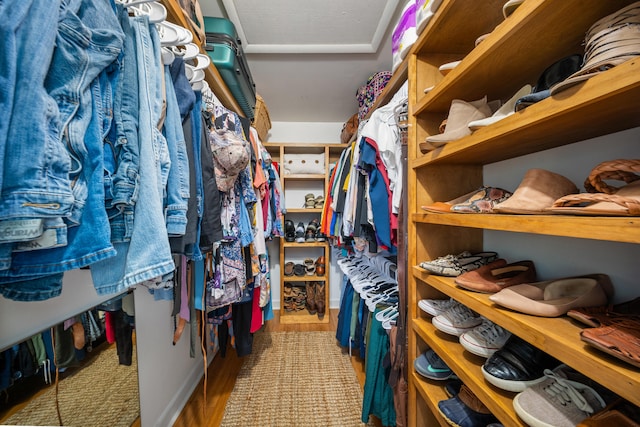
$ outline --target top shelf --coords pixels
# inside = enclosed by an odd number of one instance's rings
[[[569,88],[550,98],[544,100],[510,116],[492,125],[478,130],[471,135],[447,144],[442,147],[412,161],[411,165],[414,169],[429,164],[445,161],[451,163],[468,163],[487,164],[520,156],[635,127],[640,126],[640,59],[633,59],[593,77],[583,83]]]
[[[216,96],[225,107],[235,112],[242,117],[246,116],[216,68],[214,64],[210,64],[205,70],[205,79]],[[187,22],[176,0],[163,0],[162,3],[166,7],[168,16],[170,21],[190,30],[190,26]],[[200,45],[200,53],[207,55]]]

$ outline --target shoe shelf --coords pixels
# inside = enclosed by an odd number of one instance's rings
[[[430,380],[422,377],[418,374],[412,371],[411,375],[417,391],[420,395],[428,407],[431,415],[440,426],[445,427],[449,426],[448,422],[439,414],[437,403],[440,401],[445,400],[449,398],[444,389],[443,385],[446,381],[442,382]],[[432,425],[432,423],[427,423],[424,425]]]
[[[445,397],[442,386],[418,376],[411,363],[430,346],[505,425],[523,425],[512,407],[513,394],[500,390],[485,381],[480,369],[484,360],[465,351],[458,341],[434,329],[428,316],[416,307],[419,299],[451,297],[639,406],[640,371],[580,341],[581,326],[568,317],[544,318],[514,312],[494,305],[486,295],[457,288],[452,278],[434,276],[417,266],[418,262],[467,249],[479,251],[483,249],[484,229],[515,234],[522,233],[606,242],[640,244],[640,217],[599,217],[560,215],[446,214],[425,213],[420,206],[434,202],[450,200],[484,185],[500,186],[499,182],[483,183],[484,167],[503,160],[517,159],[518,164],[540,167],[524,156],[640,126],[640,58],[629,60],[495,123],[423,155],[418,145],[428,136],[437,134],[453,100],[507,99],[525,84],[535,84],[541,72],[554,62],[573,53],[584,53],[583,39],[588,28],[601,18],[632,4],[634,0],[525,0],[506,20],[501,13],[506,0],[443,0],[437,11],[418,38],[405,60],[409,85],[408,168],[407,256],[409,316],[408,340],[409,382],[408,426],[444,425],[436,404]],[[438,69],[441,64],[461,59],[457,66],[444,76]],[[607,156],[604,147],[591,154]],[[486,38],[475,47],[475,39],[486,34]]]
[[[570,54],[583,51],[584,29],[603,16],[614,12],[630,2],[623,0],[608,1],[591,7],[578,0],[567,0],[562,2],[527,0],[507,19],[503,19],[501,7],[504,1],[494,1],[498,6],[483,26],[478,25],[479,31],[470,34],[491,34],[475,48],[474,41],[467,41],[466,50],[450,45],[444,39],[442,45],[438,40],[430,41],[430,34],[425,37],[426,41],[418,56],[420,66],[438,68],[442,63],[433,64],[434,53],[457,53],[462,61],[427,93],[420,97],[413,111],[415,115],[425,111],[446,113],[452,99],[458,98],[467,100],[478,99],[488,94],[501,99],[507,98],[527,82],[535,82],[540,72],[548,66],[550,57],[561,58]],[[466,14],[477,16],[479,12],[462,1],[451,1],[447,4],[458,16]],[[495,20],[496,11],[501,14],[496,27]],[[490,5],[482,5],[483,12],[489,10]],[[465,25],[474,18],[470,16]],[[458,10],[465,7],[469,10]]]
[[[411,219],[416,223],[445,225],[463,227],[548,235],[622,242],[633,243],[640,243],[640,218],[626,217],[599,217],[555,215],[518,215],[496,214],[483,214],[413,213]]]
[[[417,169],[429,165],[446,162],[487,164],[520,156],[635,127],[640,126],[640,82],[637,76],[640,74],[640,60],[630,60],[588,80],[581,85],[569,88],[555,96],[544,100],[459,140],[446,144],[441,148],[417,157],[410,162],[410,168]],[[428,134],[418,133],[417,138],[422,141]],[[473,96],[464,96],[468,99],[478,99]]]
[[[640,405],[640,371],[600,351],[595,350],[580,340],[580,331],[584,328],[566,316],[555,318],[538,317],[520,313],[499,307],[489,300],[490,294],[479,293],[462,289],[456,286],[453,278],[432,275],[418,266],[414,266],[412,272],[419,285],[425,284],[456,300],[520,337],[526,341],[593,379],[636,405]],[[430,320],[425,314],[414,322],[421,331],[432,330],[423,326]],[[437,331],[436,336],[444,335]],[[612,378],[625,379],[613,381]],[[465,357],[471,356],[465,351]],[[443,354],[437,353],[444,358]]]
[[[481,367],[485,359],[467,352],[459,343],[457,337],[446,334],[438,330],[426,319],[417,319],[412,326],[413,330],[423,342],[435,351],[444,361],[447,365],[473,392],[504,425],[513,426],[523,426],[527,425],[519,419],[513,410],[512,400],[516,393],[508,392],[497,388],[487,383],[482,374]],[[440,400],[440,396],[427,394],[429,400],[436,398]],[[437,414],[437,401],[433,403]],[[415,374],[417,378],[421,377]]]

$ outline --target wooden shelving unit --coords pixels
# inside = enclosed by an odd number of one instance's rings
[[[288,324],[295,323],[329,323],[328,309],[329,305],[329,278],[330,248],[329,241],[319,242],[287,242],[283,236],[280,240],[280,316],[280,322]],[[329,164],[336,161],[342,151],[346,148],[346,144],[302,143],[271,143],[264,143],[265,148],[270,152],[273,161],[282,163],[286,153],[306,154],[316,154],[322,153],[324,157],[325,174],[285,174],[281,166],[280,171],[280,177],[286,205],[286,218],[293,220],[295,225],[304,218],[314,217],[320,220],[323,208],[290,207],[287,203],[287,192],[291,190],[291,183],[302,183],[299,185],[315,185],[322,188],[322,195],[326,197],[330,177]],[[307,282],[325,282],[325,300],[326,314],[322,320],[316,314],[312,315],[306,310],[295,312],[286,311],[284,307],[284,292],[285,282],[290,282],[302,286]],[[318,251],[319,248],[325,259],[325,275],[284,276],[284,266],[286,262],[293,260],[301,261],[309,252]],[[305,227],[309,222],[304,222]],[[317,256],[311,258],[315,260]]]
[[[524,426],[512,407],[513,393],[497,389],[485,380],[480,369],[485,360],[464,351],[457,341],[435,329],[427,316],[417,306],[419,299],[451,297],[593,379],[636,405],[640,405],[640,372],[631,366],[591,348],[579,339],[579,326],[566,317],[542,318],[502,309],[491,302],[486,295],[457,288],[452,279],[431,275],[416,265],[422,261],[468,249],[482,250],[484,230],[636,244],[640,243],[640,219],[631,217],[590,217],[551,215],[474,215],[426,213],[420,206],[434,202],[449,200],[483,186],[483,167],[499,161],[513,159],[619,131],[640,126],[640,61],[630,60],[494,124],[427,154],[420,153],[419,144],[428,136],[437,134],[439,125],[446,116],[453,99],[475,100],[487,95],[491,99],[507,99],[526,83],[532,84],[547,66],[572,53],[585,51],[582,44],[586,31],[595,21],[632,3],[628,0],[602,2],[595,0],[527,0],[506,20],[502,15],[503,0],[488,0],[481,4],[467,0],[443,0],[442,4],[413,47],[406,60],[409,84],[408,211],[408,294],[409,426],[447,425],[437,409],[437,402],[446,398],[441,383],[421,378],[413,368],[412,361],[428,348],[432,348],[484,403],[505,426]],[[463,61],[445,77],[438,70],[439,65],[454,60]],[[478,36],[491,33],[477,48],[473,43]]]

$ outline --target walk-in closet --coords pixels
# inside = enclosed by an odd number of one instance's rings
[[[584,0],[348,0],[329,2],[210,0],[0,0],[0,426],[176,427],[303,426],[441,427],[640,426],[640,294],[637,281],[640,244],[640,2]]]

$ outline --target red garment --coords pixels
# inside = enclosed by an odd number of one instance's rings
[[[252,303],[252,315],[250,329],[250,333],[254,333],[258,331],[262,327],[263,323],[263,313],[262,309],[259,305],[260,297],[260,286],[255,286]]]
[[[105,333],[106,339],[109,344],[113,344],[115,341],[115,333],[114,318],[112,314],[112,313],[107,311],[106,313],[105,311]]]
[[[332,195],[329,190],[325,197],[325,202],[323,206],[323,211],[321,217],[321,222],[320,226],[321,232],[328,236],[332,235],[330,228],[331,221],[334,214],[334,212],[331,206],[333,200]],[[329,181],[329,184],[327,188],[330,190],[333,185],[338,167],[337,166],[333,168]]]

